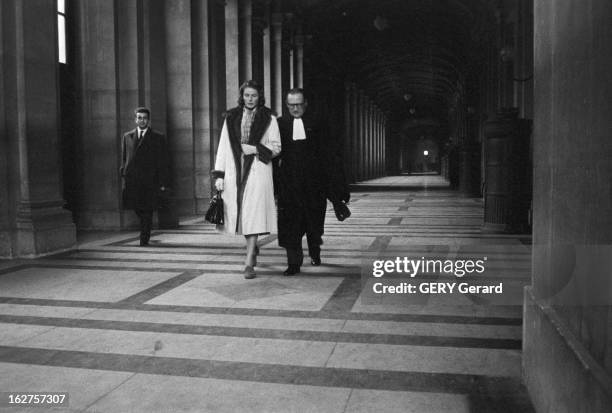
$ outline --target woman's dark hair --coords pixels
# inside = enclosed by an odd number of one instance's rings
[[[258,106],[264,106],[265,104],[264,89],[257,81],[253,80],[248,80],[243,83],[240,87],[239,92],[238,104],[240,107],[244,107],[244,100],[243,96],[245,88],[251,88],[257,90],[258,94]]]

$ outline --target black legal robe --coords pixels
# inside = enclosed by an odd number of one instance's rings
[[[278,198],[278,242],[281,247],[298,250],[305,232],[319,246],[322,242],[321,236],[324,232],[324,223],[327,203],[326,198],[333,202],[348,201],[349,193],[343,176],[337,176],[342,172],[341,159],[337,157],[338,151],[336,141],[326,136],[327,129],[324,124],[307,115],[302,118],[306,135],[306,140],[293,140],[293,116],[280,117],[278,121],[281,137],[282,151],[274,163],[275,190]]]

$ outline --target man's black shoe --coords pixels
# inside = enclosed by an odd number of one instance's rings
[[[283,275],[286,276],[292,276],[298,273],[300,273],[300,267],[296,265],[289,265],[289,267],[284,271]]]
[[[319,266],[321,265],[321,261],[320,257],[315,257],[311,258],[311,264],[314,266]]]

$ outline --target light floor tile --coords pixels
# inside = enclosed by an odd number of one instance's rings
[[[0,287],[1,295],[5,297],[90,301],[113,302],[121,300],[179,274],[171,272],[115,271],[99,269],[53,268],[35,267],[18,270],[0,277]]]
[[[520,340],[522,336],[522,326],[516,326],[483,325],[471,324],[441,323],[409,322],[377,321],[361,320],[347,320],[342,330],[343,332],[354,333],[381,334],[413,335],[426,336],[453,337],[487,338]]]
[[[71,368],[17,364],[13,363],[0,363],[0,388],[4,392],[14,391],[19,392],[45,391],[52,392],[69,392],[69,402],[68,411],[82,410],[127,380],[134,373],[117,372]],[[26,412],[36,411],[28,408],[22,411]],[[47,409],[51,412],[62,411],[54,409]],[[6,411],[12,413],[12,408]]]
[[[300,413],[304,412],[321,413],[343,413],[350,391],[346,389],[262,383],[196,378],[186,378],[139,374],[91,406],[87,411],[93,413],[115,413],[119,412],[142,413],[172,412],[225,413],[253,412],[270,413]]]
[[[469,400],[465,395],[438,393],[414,392],[399,392],[385,391],[354,389],[351,394],[349,401],[346,408],[346,412],[357,413],[383,412],[386,413],[470,413],[471,411]]]
[[[21,342],[22,347],[135,355],[186,358],[204,360],[236,361],[307,366],[323,366],[333,350],[334,343],[297,340],[286,340],[200,335],[89,329],[59,327],[48,332]]]
[[[277,309],[315,311],[320,310],[329,299],[342,280],[337,277],[293,277],[289,279],[281,277],[270,277],[260,276],[253,280],[246,280],[241,276],[232,276],[211,273],[200,276],[176,288],[149,301],[149,304],[184,305],[212,307],[219,307]]]
[[[461,348],[376,344],[338,343],[326,367],[382,370],[439,373],[472,374],[479,375],[520,377],[521,371],[521,358],[520,351],[515,350]]]
[[[399,314],[415,314],[430,315],[453,316],[480,317],[504,317],[516,319],[522,317],[522,308],[519,306],[500,306],[492,305],[488,306],[480,305],[471,305],[455,306],[440,304],[434,305],[428,302],[421,305],[410,305],[404,306],[390,305],[386,305],[364,302],[359,298],[355,303],[351,311],[358,313],[376,313]]]
[[[10,346],[11,345],[16,345],[25,340],[30,339],[53,329],[54,327],[30,325],[25,325],[9,323],[0,323],[0,345]]]

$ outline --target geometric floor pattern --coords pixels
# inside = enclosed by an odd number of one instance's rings
[[[179,230],[155,230],[150,247],[138,247],[135,232],[102,234],[79,241],[78,250],[34,260],[3,261],[0,267],[0,392],[68,392],[68,405],[54,409],[0,407],[1,412],[404,412],[533,412],[521,376],[522,287],[530,283],[531,236],[482,233],[483,199],[466,198],[439,186],[431,176],[429,187],[418,191],[392,186],[405,184],[405,179],[379,183],[375,191],[354,191],[350,205],[352,217],[340,223],[328,207],[321,267],[305,264],[297,277],[282,277],[286,259],[273,234],[259,240],[258,275],[253,281],[243,279],[244,239],[221,235],[200,216],[182,220]],[[397,256],[454,260],[487,256],[487,272],[482,276],[501,284],[512,298],[503,304],[477,294],[425,295],[412,299],[399,295],[367,296],[371,259]],[[449,283],[455,276],[431,275],[427,279]]]

